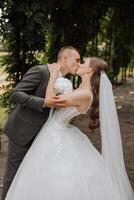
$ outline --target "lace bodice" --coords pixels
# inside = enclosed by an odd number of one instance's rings
[[[60,126],[64,126],[68,124],[70,120],[76,116],[78,116],[80,113],[77,109],[76,107],[70,107],[66,108],[62,108],[54,110],[55,109],[51,109],[49,117],[49,121],[53,122],[60,125]]]
[[[87,112],[91,104],[92,103],[87,101],[89,101],[89,97],[87,100],[86,97],[89,95],[90,92],[92,97],[92,93],[91,92],[85,89],[86,90],[78,90],[80,89],[73,90],[72,82],[67,79],[62,77],[58,78],[57,78],[55,83],[54,86],[56,94],[67,94],[68,96],[68,98],[72,98],[75,103],[75,101],[77,102],[77,100],[81,102],[80,110],[79,108],[78,110],[76,106],[72,107],[56,109],[52,108],[50,112],[48,121],[51,123],[52,122],[57,126],[58,124],[58,127],[64,126],[68,124],[71,119],[80,114],[83,113]],[[76,103],[76,105],[80,105],[77,103]],[[83,100],[84,97],[85,99]],[[52,123],[51,125],[53,126]],[[86,102],[85,100],[86,99]]]
[[[55,111],[53,107],[51,110],[49,116],[49,121],[53,122],[54,124],[58,124],[60,126],[64,126],[68,124],[71,119],[81,114],[85,114],[90,108],[91,104],[92,101],[91,100],[88,104],[88,105],[85,106],[84,102],[82,106],[80,107],[84,108],[81,110],[84,110],[80,112],[77,107],[71,107],[63,108],[55,109]],[[75,94],[75,96],[78,96],[79,94],[79,97],[85,94],[85,91],[76,91]],[[92,97],[92,94],[91,95]]]

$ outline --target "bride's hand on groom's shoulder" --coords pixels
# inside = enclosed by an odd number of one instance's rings
[[[48,68],[49,68],[50,75],[54,75],[57,76],[59,74],[60,68],[58,64],[56,63],[51,63],[53,64],[48,64]]]

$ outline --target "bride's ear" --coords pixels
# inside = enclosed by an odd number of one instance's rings
[[[87,71],[87,73],[91,73],[93,70],[89,68]]]

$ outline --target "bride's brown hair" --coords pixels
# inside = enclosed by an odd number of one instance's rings
[[[97,128],[98,126],[99,128],[99,93],[100,79],[101,71],[105,71],[105,73],[108,69],[108,64],[103,60],[99,58],[95,57],[91,57],[86,59],[87,60],[89,60],[89,65],[92,69],[93,73],[90,80],[91,88],[93,96],[93,99],[90,110],[90,117],[89,128],[93,130]]]

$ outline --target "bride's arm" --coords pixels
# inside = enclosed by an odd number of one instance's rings
[[[56,106],[65,107],[71,107],[75,106],[76,107],[82,112],[86,111],[86,109],[87,111],[90,105],[92,100],[92,96],[91,92],[90,92],[87,90],[81,90],[79,91],[74,91],[73,93],[67,94],[63,94],[56,97],[55,104]]]

